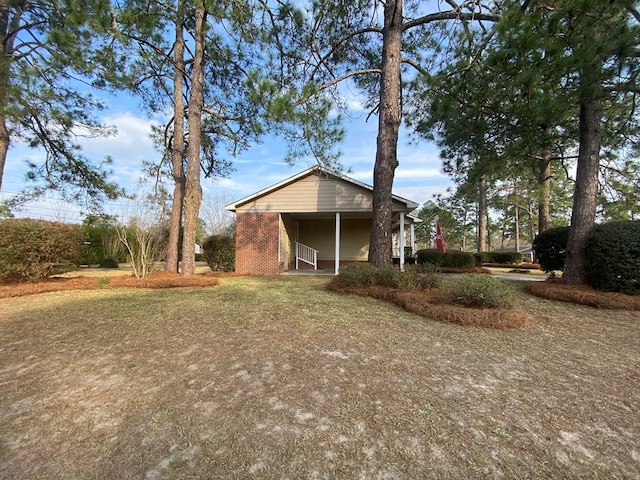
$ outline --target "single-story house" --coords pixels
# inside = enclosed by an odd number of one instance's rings
[[[330,269],[337,275],[340,266],[350,262],[367,260],[372,222],[373,202],[373,187],[320,166],[314,166],[278,183],[230,204],[224,208],[236,213],[236,272],[244,274],[272,275],[295,269]],[[418,203],[393,195],[394,253],[403,267],[405,258],[405,247],[409,244],[413,255],[415,246],[414,224],[421,220],[408,214],[418,207]]]

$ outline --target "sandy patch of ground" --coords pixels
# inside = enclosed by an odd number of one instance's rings
[[[0,315],[0,477],[41,479],[225,478],[640,478],[640,376],[640,325],[636,312],[599,310],[541,299],[523,293],[518,302],[534,321],[531,329],[511,331],[484,330],[430,321],[375,299],[336,295],[324,290],[326,280],[312,277],[262,278],[224,278],[216,288],[75,290],[4,299]]]

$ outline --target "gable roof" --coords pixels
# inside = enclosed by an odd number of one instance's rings
[[[271,186],[261,190],[253,194],[231,203],[225,206],[225,210],[234,211],[241,206],[277,191],[306,177],[313,174],[320,175],[324,175],[330,178],[335,178],[368,192],[373,193],[373,187],[364,183],[337,172],[318,165],[316,165],[305,170]],[[420,206],[417,203],[396,195],[392,195],[392,199],[397,202],[404,204],[408,212]]]

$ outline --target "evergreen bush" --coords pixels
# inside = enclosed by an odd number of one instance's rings
[[[442,265],[443,259],[445,254],[441,251],[436,249],[421,249],[416,252],[417,263],[420,265],[427,264],[438,266]]]
[[[402,272],[398,268],[391,266],[377,269],[375,281],[375,284],[392,288],[399,288],[401,280],[400,279]]]
[[[510,284],[485,274],[465,274],[458,278],[449,280],[441,289],[441,295],[444,301],[449,304],[475,308],[510,308],[515,303],[515,290]]]
[[[7,219],[0,221],[0,278],[7,278],[22,281],[38,281],[55,273],[79,266],[82,262],[84,243],[84,235],[80,226],[55,222],[30,219]]]
[[[119,264],[117,260],[112,258],[106,258],[100,262],[99,267],[100,268],[105,268],[114,269],[119,268]]]
[[[405,270],[404,272],[395,267],[389,267],[377,268],[368,263],[357,262],[349,264],[341,268],[339,273],[335,280],[338,286],[343,289],[348,290],[356,288],[367,288],[375,285],[407,291],[425,290],[438,287],[441,279],[436,273],[434,266],[428,264],[422,265],[405,265]]]
[[[433,265],[426,264],[422,265],[405,265],[405,271],[399,274],[398,288],[404,291],[408,291],[425,290],[438,287],[441,282],[441,277],[437,275],[435,267]]]
[[[569,233],[569,227],[558,227],[547,230],[536,236],[533,242],[533,249],[539,264],[544,272],[550,273],[556,270],[563,270],[565,261],[568,237]]]
[[[476,262],[473,254],[454,250],[445,253],[436,249],[423,249],[416,252],[417,262],[420,265],[430,264],[439,267],[462,268],[471,267],[475,266]]]
[[[233,238],[225,235],[214,235],[205,239],[201,246],[203,260],[208,264],[212,271],[225,271],[223,272],[233,271],[235,267],[235,242]]]
[[[348,289],[366,287],[372,286],[376,283],[378,275],[378,269],[369,263],[361,262],[354,262],[340,268],[339,273],[336,278],[336,282],[340,288]]]
[[[518,252],[500,251],[502,252],[478,252],[473,254],[477,265],[488,263],[509,264],[518,264],[522,262],[523,258],[522,254]]]
[[[595,288],[601,290],[635,295],[640,294],[640,221],[619,221],[595,226],[588,236],[586,243],[586,256],[585,271],[589,284]]]
[[[475,259],[473,254],[465,252],[453,250],[448,252],[444,253],[441,265],[439,265],[443,267],[456,268],[464,268],[471,267],[475,266]]]
[[[492,263],[492,252],[477,252],[473,254],[476,264],[476,265],[480,266],[485,263]]]
[[[518,264],[522,262],[523,258],[521,253],[513,251],[514,252],[492,252],[491,259],[491,263],[506,264]]]

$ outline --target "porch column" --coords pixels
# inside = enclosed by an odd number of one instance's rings
[[[340,221],[341,215],[338,211],[335,215],[335,275],[338,275],[339,271],[340,244]]]
[[[412,257],[415,257],[416,252],[415,247],[415,224],[411,222],[410,229],[410,237],[411,245]]]
[[[405,256],[404,255],[405,238],[404,221],[405,221],[404,212],[400,212],[399,237],[400,253],[399,251],[400,256],[399,260],[400,266],[400,271],[404,271]]]

